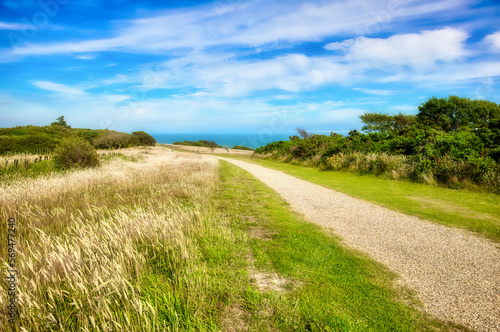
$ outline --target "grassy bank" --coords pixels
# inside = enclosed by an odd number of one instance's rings
[[[316,168],[293,165],[265,159],[253,158],[233,157],[285,172],[308,181],[343,192],[352,196],[373,202],[404,213],[420,217],[449,226],[467,229],[478,233],[500,243],[500,195],[479,192],[460,189],[456,190],[435,186],[404,181],[392,180],[372,175],[360,175],[342,171],[322,171]]]
[[[123,331],[211,331],[247,329],[256,331],[325,330],[377,331],[382,330],[416,331],[446,328],[441,324],[427,319],[412,307],[416,305],[411,294],[393,286],[393,275],[381,266],[355,252],[346,249],[316,226],[301,220],[278,195],[245,172],[227,163],[219,167],[216,161],[192,154],[174,154],[155,147],[147,153],[106,159],[100,168],[74,171],[0,184],[0,219],[16,218],[17,307],[20,317],[13,330],[43,331],[54,330],[76,331],[112,330]],[[6,285],[0,294],[0,331],[13,328],[7,321],[7,298]],[[6,262],[8,248],[0,246],[0,257]],[[1,227],[0,236],[6,238],[6,227]]]

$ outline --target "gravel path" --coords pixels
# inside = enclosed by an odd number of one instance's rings
[[[492,242],[476,236],[469,232],[432,223],[416,217],[406,215],[291,176],[282,172],[238,160],[219,158],[236,165],[247,171],[276,191],[289,202],[292,208],[304,215],[306,219],[322,226],[331,228],[342,239],[344,244],[364,252],[385,265],[400,276],[403,283],[416,291],[427,312],[443,320],[449,320],[479,331],[500,331],[500,248]]]

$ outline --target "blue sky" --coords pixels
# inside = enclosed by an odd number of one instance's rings
[[[151,133],[178,132],[277,133],[294,131],[297,126],[316,133],[343,132],[362,127],[358,117],[365,112],[404,113],[415,114],[420,104],[432,96],[445,97],[451,94],[500,102],[500,3],[494,1],[458,0],[366,0],[330,1],[221,0],[217,1],[37,0],[3,0],[0,6],[0,127],[31,124],[46,125],[62,114],[72,127],[107,128],[122,131],[144,130]]]

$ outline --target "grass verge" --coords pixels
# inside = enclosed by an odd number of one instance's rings
[[[322,171],[315,168],[289,164],[265,159],[229,156],[233,158],[250,162],[281,171],[297,177],[347,194],[359,198],[376,203],[394,210],[419,217],[449,226],[467,229],[473,231],[494,241],[500,242],[500,195],[460,189],[450,189],[437,186],[415,183],[407,181],[387,179],[373,175],[362,175],[341,171]]]
[[[232,299],[231,305],[238,312],[246,312],[247,325],[251,330],[314,331],[418,331],[447,329],[452,326],[430,320],[414,308],[419,307],[410,291],[393,286],[395,275],[379,264],[355,251],[342,247],[337,239],[327,234],[319,226],[306,222],[298,215],[289,209],[286,202],[276,193],[246,172],[226,162],[221,162],[221,187],[219,191],[218,205],[224,214],[231,216],[231,229],[243,231],[248,237],[246,248],[251,248],[249,260],[251,267],[247,268],[252,285]]]

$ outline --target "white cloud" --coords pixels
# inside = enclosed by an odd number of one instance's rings
[[[22,30],[26,28],[26,24],[14,23],[0,22],[0,30]]]
[[[493,49],[498,51],[499,49],[500,51],[500,31],[498,31],[485,37],[484,41],[490,44]]]
[[[430,84],[441,85],[445,84],[450,86],[468,81],[472,81],[485,80],[493,77],[500,76],[500,61],[496,62],[484,62],[464,64],[450,65],[441,69],[439,72],[417,73],[411,77],[407,79],[421,82],[427,82]]]
[[[254,47],[268,45],[275,47],[283,42],[318,41],[325,37],[342,34],[364,34],[370,27],[380,24],[377,14],[384,11],[385,23],[405,17],[446,10],[451,11],[461,6],[463,1],[452,1],[446,0],[425,2],[428,8],[421,3],[410,2],[398,7],[384,0],[321,1],[313,3],[301,0],[287,2],[268,0],[256,0],[229,4],[230,10],[221,10],[220,6],[209,4],[167,11],[155,16],[119,22],[113,37],[73,42],[62,42],[46,44],[31,44],[18,47],[15,51],[17,55],[42,54],[83,53],[105,51],[120,51],[140,53],[161,52],[170,52],[176,49],[203,49],[213,46],[232,46]]]
[[[122,83],[129,83],[134,81],[130,78],[131,77],[125,75],[119,74],[112,78],[103,80],[102,79],[101,83],[107,85]]]
[[[135,77],[116,77],[111,80],[106,80],[106,83],[122,82],[129,79],[141,84],[137,87],[148,89],[154,89],[193,88],[198,89],[197,94],[208,93],[213,96],[230,97],[245,96],[257,91],[276,89],[288,92],[294,92],[307,91],[326,84],[336,82],[344,83],[353,78],[347,66],[336,63],[334,57],[310,57],[300,54],[291,54],[267,60],[238,60],[228,57],[213,56],[196,53],[187,55],[183,57],[167,61],[151,69],[143,71]]]
[[[386,39],[361,37],[344,41],[327,44],[325,48],[329,50],[341,50],[347,53],[346,56],[348,60],[363,62],[374,65],[406,65],[414,67],[426,67],[440,61],[448,62],[461,59],[468,55],[469,51],[465,47],[465,42],[468,37],[467,33],[463,31],[451,28],[446,28],[439,30],[423,31],[417,34],[402,34],[392,36]]]
[[[373,89],[357,88],[353,88],[353,90],[359,91],[367,94],[380,95],[386,96],[393,95],[395,91],[377,89]]]
[[[84,91],[78,88],[73,87],[62,84],[45,81],[32,81],[31,83],[41,89],[42,89],[59,93],[67,94],[72,95],[84,95],[85,93]]]
[[[289,92],[296,92],[305,91],[328,83],[345,81],[349,76],[349,70],[345,67],[330,60],[332,59],[317,57],[309,57],[299,54],[290,54],[285,56],[263,61],[242,61],[223,64],[216,70],[212,70],[205,68],[201,70],[201,78],[209,89],[218,90],[222,95],[229,96],[238,96],[261,90],[278,89]]]
[[[91,60],[96,58],[96,56],[91,54],[85,54],[81,55],[75,57],[78,59],[85,60]]]

